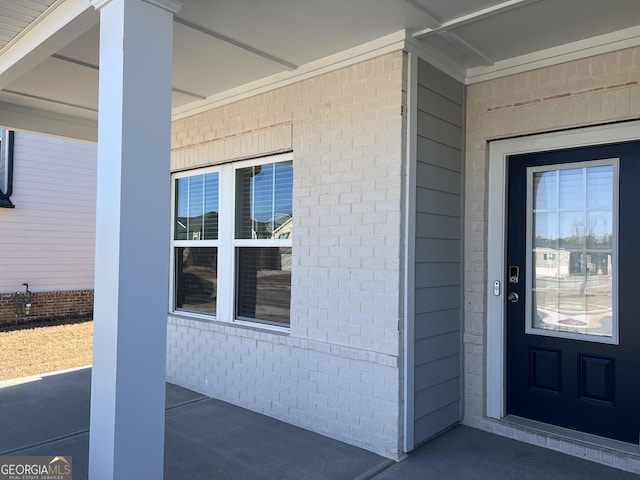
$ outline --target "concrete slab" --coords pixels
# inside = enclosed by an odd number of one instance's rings
[[[453,480],[551,479],[558,480],[600,480],[604,479],[639,480],[640,476],[471,428],[460,426],[423,446],[398,464],[378,455],[171,384],[167,384],[165,428],[165,479],[170,480],[272,480],[365,480],[369,479],[382,480],[442,479]],[[37,377],[25,383],[0,382],[0,455],[60,455],[73,457],[74,479],[87,479],[88,465],[90,368],[49,376]]]
[[[24,383],[3,382],[3,388],[0,388],[0,425],[0,455],[7,455],[19,449],[75,434],[89,430],[90,379],[91,370],[86,368],[55,375],[35,376],[20,380]]]
[[[165,478],[199,480],[219,479],[232,480],[261,479],[352,480],[360,476],[368,478],[393,463],[375,454],[218,400],[210,399],[167,411],[166,420],[165,465]]]
[[[165,479],[192,480],[274,479],[345,480],[370,478],[394,462],[375,454],[285,423],[171,384],[167,384],[165,438]],[[6,385],[0,389],[0,405],[7,406],[6,411],[0,411],[0,431],[11,433],[0,437],[0,455],[56,455],[71,456],[73,460],[74,478],[87,479],[88,465],[90,382],[90,368],[46,377],[17,385]]]
[[[517,441],[465,426],[459,426],[423,446],[411,454],[403,461],[394,465],[376,477],[375,480],[422,480],[426,479],[469,480],[593,480],[615,479],[620,480],[638,480],[640,476],[540,447]]]
[[[13,381],[0,382],[0,423],[2,434],[0,438],[0,455],[7,455],[19,450],[75,435],[88,432],[89,427],[91,368],[84,368],[53,375],[46,375],[30,377]],[[180,405],[184,405],[208,397],[172,384],[166,384],[166,408],[170,409]]]

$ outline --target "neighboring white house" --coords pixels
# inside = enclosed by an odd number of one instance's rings
[[[94,144],[19,131],[11,133],[3,129],[1,169],[2,181],[0,188],[6,200],[0,213],[0,323],[47,318],[89,316],[93,309],[93,298],[95,239],[96,148]],[[30,307],[23,310],[23,303],[31,303]]]
[[[94,353],[90,475],[163,477],[161,461],[140,466],[138,458],[163,458],[164,379],[395,459],[460,423],[639,473],[640,387],[637,381],[640,323],[635,321],[639,225],[634,216],[640,199],[640,62],[639,3],[629,0],[560,2],[488,1],[435,2],[430,0],[293,2],[198,2],[163,0],[79,0],[56,5],[0,53],[0,120],[15,127],[98,142]],[[16,209],[0,213],[0,221],[18,211],[19,182],[14,184]],[[592,269],[572,264],[572,259],[591,259]],[[59,83],[37,81],[55,75]],[[47,21],[58,27],[52,38]],[[555,311],[552,323],[541,317]]]

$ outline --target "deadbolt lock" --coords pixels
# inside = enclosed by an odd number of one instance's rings
[[[510,266],[509,269],[509,283],[516,284],[519,282],[519,267],[517,266]]]

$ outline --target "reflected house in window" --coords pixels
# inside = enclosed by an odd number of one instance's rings
[[[218,223],[218,212],[207,212],[206,214],[195,217],[185,217],[181,216],[176,218],[175,233],[177,239],[190,240],[199,240],[209,238],[213,238],[214,232]]]
[[[291,238],[293,227],[293,217],[289,214],[275,214],[276,220],[264,222],[255,220],[252,221],[253,228],[252,233],[252,239],[287,239]]]
[[[536,262],[535,269],[537,274],[541,276],[556,277],[565,277],[569,275],[570,269],[569,271],[571,253],[566,250],[559,250],[551,248],[537,248],[535,255]]]

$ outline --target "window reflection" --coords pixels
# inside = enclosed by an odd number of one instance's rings
[[[532,270],[531,328],[609,337],[613,336],[613,293],[614,197],[614,165],[598,165],[591,167],[544,171],[533,173],[532,247],[531,258]]]
[[[177,247],[175,251],[175,309],[212,315],[216,315],[217,291],[217,247]]]
[[[236,180],[236,210],[237,214],[236,229],[236,239],[291,239],[293,225],[292,208],[293,170],[292,162],[280,162],[238,169]]]
[[[174,231],[174,240],[214,240],[218,238],[218,203],[219,181],[218,172],[181,178],[176,179],[175,199],[177,204]]]

